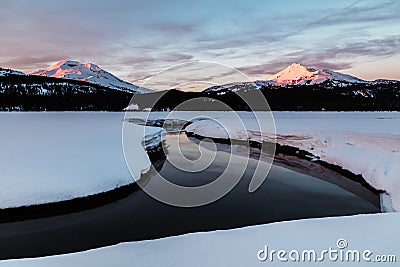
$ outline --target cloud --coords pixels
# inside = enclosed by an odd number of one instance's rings
[[[154,31],[165,34],[170,35],[174,35],[172,36],[185,34],[193,32],[195,29],[195,25],[174,23],[170,22],[161,21],[159,22],[153,22],[143,26],[147,29],[147,30],[152,32]]]
[[[276,41],[281,41],[290,37],[302,35],[307,32],[323,28],[330,27],[338,28],[348,26],[352,28],[358,27],[358,25],[367,25],[373,23],[370,27],[376,27],[392,21],[398,22],[398,14],[400,11],[399,2],[395,1],[386,1],[374,2],[357,0],[352,2],[343,8],[335,9],[324,9],[323,6],[317,9],[312,10],[308,13],[304,13],[304,9],[299,11],[303,13],[292,14],[290,17],[277,18],[277,22],[281,22],[284,26],[279,27],[280,29],[279,33],[275,36]]]
[[[340,61],[343,65],[342,67],[338,66],[337,69],[347,68],[346,63],[350,57],[353,61],[358,57],[364,56],[372,58],[379,58],[393,56],[400,53],[399,46],[400,48],[400,35],[398,36],[389,36],[384,38],[353,42],[348,42],[344,44],[325,48],[310,52],[306,51],[300,51],[287,55],[287,57],[308,62],[320,62],[336,60]]]
[[[321,18],[311,22],[305,25],[304,29],[313,28],[336,25],[341,24],[351,24],[363,22],[371,22],[386,21],[396,19],[398,19],[398,12],[391,12],[391,7],[398,3],[395,1],[381,1],[372,3],[367,1],[359,1],[359,0],[351,3],[346,7],[339,10],[331,13]]]
[[[46,56],[30,57],[17,57],[10,59],[6,61],[0,62],[1,65],[8,66],[11,68],[18,69],[21,67],[19,66],[24,66],[24,69],[30,69],[41,68],[47,65],[49,61],[50,62],[53,62],[62,60],[66,58],[66,56],[64,55],[44,55]]]
[[[262,64],[245,66],[238,69],[251,76],[256,75],[270,75],[280,71],[292,63],[299,63],[310,67],[314,67],[322,69],[342,70],[351,68],[357,61],[358,57],[366,56],[372,58],[388,57],[400,54],[400,35],[398,36],[390,36],[385,38],[368,40],[363,42],[350,42],[343,45],[310,51],[308,50],[302,50],[295,52],[285,54],[280,56],[278,60],[272,60]]]

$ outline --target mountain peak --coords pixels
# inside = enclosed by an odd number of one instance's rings
[[[317,84],[322,83],[329,80],[340,82],[351,83],[361,83],[365,81],[355,77],[330,70],[326,69],[320,70],[313,68],[304,66],[298,63],[294,63],[292,64],[276,74],[266,79],[268,83],[269,82],[274,85],[282,86],[287,85]]]
[[[83,70],[95,72],[99,72],[103,70],[100,67],[95,64],[91,63],[80,63],[79,61],[71,60],[62,60],[42,70],[47,70],[47,72],[55,70],[56,72],[51,76],[54,77],[61,78],[65,78],[69,75],[78,70]],[[37,71],[36,71],[29,73],[35,76]],[[39,73],[44,75],[44,72]],[[48,76],[47,74],[43,76]]]
[[[29,73],[30,75],[34,75],[51,77],[68,79],[84,81],[95,84],[114,89],[119,90],[133,92],[138,92],[143,93],[151,91],[151,90],[134,85],[129,83],[122,80],[110,73],[102,69],[97,65],[93,63],[80,63],[79,61],[71,60],[63,60],[54,64],[47,68],[37,70]]]
[[[291,68],[295,69],[300,68],[307,68],[299,63],[292,63],[292,64],[287,67],[287,68]]]
[[[310,67],[305,66],[299,63],[292,63],[291,65],[287,67],[287,69],[299,71],[316,72],[317,70],[317,69]]]

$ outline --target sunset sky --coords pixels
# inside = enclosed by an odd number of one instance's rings
[[[98,1],[70,0],[66,1],[42,0],[30,1],[26,0],[10,1],[0,0],[0,33],[1,39],[0,66],[25,71],[46,67],[59,60],[68,59],[95,63],[106,70],[128,81],[139,84],[147,77],[174,64],[197,60],[218,62],[237,68],[254,80],[264,78],[284,68],[294,62],[313,67],[328,68],[357,76],[369,80],[379,78],[400,79],[400,1],[253,1],[236,1],[232,0],[218,1],[156,1],[152,0],[140,1],[115,0],[111,1]]]

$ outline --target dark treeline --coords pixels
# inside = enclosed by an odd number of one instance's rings
[[[272,110],[279,111],[319,111],[323,110],[332,111],[400,111],[400,82],[388,82],[364,84],[356,84],[343,87],[337,86],[327,83],[316,85],[309,85],[286,87],[263,86],[259,89],[250,89],[245,86],[241,89],[236,87],[234,92],[228,88],[220,91],[192,92],[185,92],[174,90],[144,94],[136,94],[132,99],[133,93],[125,92],[107,88],[81,81],[35,76],[8,75],[0,78],[0,111],[81,111],[122,111],[130,102],[138,105],[140,109],[149,108],[156,110],[170,110],[174,109],[183,110],[227,110],[220,103],[224,103],[232,110],[262,110],[266,107],[261,104],[255,107],[247,105],[243,99],[250,99],[252,104],[262,103],[259,97],[264,97],[268,102]]]
[[[217,101],[221,101],[234,110],[262,110],[265,106],[261,104],[257,106],[257,102],[262,103],[260,97],[264,97],[268,102],[271,110],[278,111],[319,111],[323,110],[332,111],[400,111],[400,82],[395,82],[388,84],[375,84],[353,85],[345,87],[332,87],[326,84],[314,85],[294,86],[290,88],[282,87],[264,87],[260,89],[262,94],[257,89],[249,90],[239,90],[234,92],[229,89],[224,89],[223,91],[191,92],[183,92],[176,90],[172,90],[142,95],[135,95],[133,102],[137,104],[140,108],[153,107],[153,110],[159,110],[174,109],[176,106],[178,110],[226,110]],[[250,107],[243,99],[251,99]],[[199,101],[189,101],[195,98],[199,98]],[[181,104],[187,101],[187,105]]]
[[[77,111],[81,110],[90,111],[121,111],[129,102],[133,94],[103,87],[81,81],[68,80],[62,79],[37,76],[9,75],[5,77],[0,77],[0,111]]]

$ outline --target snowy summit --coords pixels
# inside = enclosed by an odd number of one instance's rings
[[[330,81],[348,83],[365,83],[365,81],[353,76],[333,71],[328,69],[318,70],[313,68],[307,67],[297,63],[294,63],[276,74],[269,77],[266,81],[274,85],[280,86],[291,85],[318,84],[322,83],[326,81]]]
[[[151,90],[137,86],[122,80],[110,73],[102,69],[98,66],[92,63],[87,63],[83,64],[79,62],[75,61],[71,61],[63,60],[49,67],[44,69],[40,69],[29,73],[30,75],[34,75],[51,77],[68,79],[84,81],[91,83],[118,90],[134,92],[146,93],[151,91]]]

